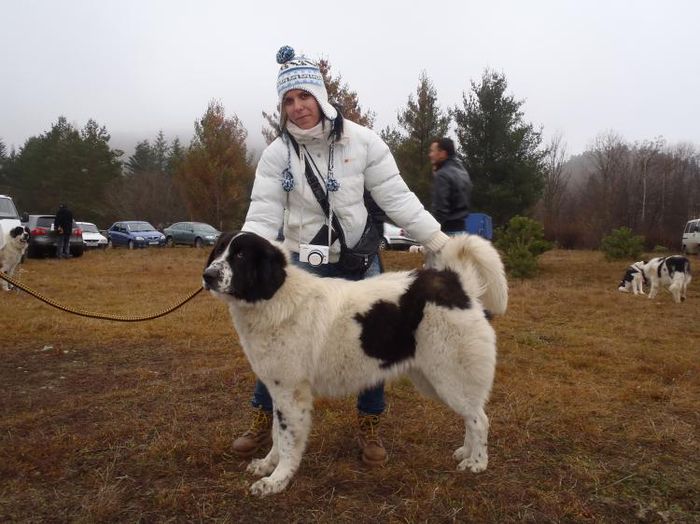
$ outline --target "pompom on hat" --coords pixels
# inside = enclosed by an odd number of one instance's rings
[[[280,103],[280,111],[283,121],[284,117],[283,97],[289,91],[295,89],[303,90],[314,96],[326,118],[334,121],[337,116],[337,110],[328,102],[328,96],[323,77],[317,64],[303,56],[296,56],[294,49],[289,46],[283,46],[277,51],[276,60],[281,66],[277,81],[277,87]]]

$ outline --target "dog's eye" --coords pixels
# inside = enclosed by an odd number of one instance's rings
[[[244,256],[243,252],[239,252],[235,254],[236,258],[244,258]]]

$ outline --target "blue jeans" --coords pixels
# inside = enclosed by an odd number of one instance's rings
[[[345,273],[338,267],[338,264],[327,264],[316,267],[311,266],[306,263],[299,262],[297,253],[292,253],[292,262],[299,267],[304,269],[309,272],[324,278],[331,277],[343,278],[347,280],[358,281],[381,273],[380,261],[378,255],[375,259],[364,275],[351,274]],[[384,384],[382,383],[377,386],[360,393],[357,398],[357,409],[363,413],[372,414],[380,414],[385,410],[384,391]],[[260,380],[256,380],[254,392],[251,403],[253,407],[257,408],[262,407],[263,410],[271,412],[273,407],[270,395],[266,387]]]
[[[56,254],[57,258],[66,257],[70,255],[70,240],[71,234],[59,234],[57,240],[57,247]]]

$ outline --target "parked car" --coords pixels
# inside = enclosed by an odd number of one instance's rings
[[[30,235],[27,252],[27,256],[31,258],[35,258],[48,255],[55,256],[58,242],[58,235],[54,228],[54,223],[55,215],[44,215],[32,214],[32,215],[22,215],[23,224],[30,229]],[[84,246],[82,236],[82,231],[74,220],[73,221],[70,242],[70,254],[75,257],[81,257],[84,251]]]
[[[682,236],[682,245],[681,249],[684,254],[691,254],[700,253],[700,219],[695,219],[687,222]]]
[[[405,230],[388,222],[384,222],[383,229],[383,237],[380,244],[380,249],[407,249],[411,246],[419,243],[409,236]]]
[[[120,221],[113,224],[107,231],[109,245],[114,247],[123,246],[133,249],[139,247],[157,246],[161,247],[165,245],[165,237],[161,232],[157,230],[149,223],[145,221]]]
[[[207,245],[213,245],[218,238],[221,232],[209,224],[198,222],[179,222],[171,225],[164,229],[163,232],[166,238],[166,244],[171,247],[177,244],[183,244],[193,246],[198,248]]]
[[[105,249],[108,245],[108,241],[106,237],[102,235],[95,224],[86,222],[77,222],[78,227],[81,229],[83,241],[85,248],[100,248]]]
[[[0,194],[0,249],[3,245],[6,232],[7,233],[13,228],[21,225],[19,216],[15,206],[11,197]]]

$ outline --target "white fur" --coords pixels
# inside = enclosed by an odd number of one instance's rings
[[[360,338],[362,327],[354,316],[367,313],[378,300],[396,304],[416,278],[415,272],[391,272],[356,282],[314,276],[290,264],[286,266],[286,280],[270,299],[251,302],[238,299],[225,290],[234,276],[227,260],[231,244],[207,266],[220,274],[218,290],[211,292],[227,303],[243,349],[256,375],[266,384],[273,400],[275,411],[283,414],[274,416],[272,448],[266,458],[251,461],[247,471],[262,477],[250,489],[256,495],[276,494],[285,488],[299,466],[309,435],[314,396],[344,396],[356,393],[402,375],[408,375],[421,392],[442,401],[463,418],[466,430],[463,443],[454,453],[458,470],[484,471],[488,463],[487,447],[488,419],[483,409],[493,382],[496,358],[496,335],[484,312],[486,307],[494,313],[504,313],[507,305],[507,282],[499,255],[489,242],[477,236],[463,235],[451,239],[433,260],[436,269],[451,268],[457,273],[472,306],[466,309],[443,307],[428,301],[423,309],[423,317],[415,332],[415,355],[383,369],[381,360],[365,355]]]
[[[23,255],[26,251],[28,243],[29,233],[25,227],[23,232],[12,237],[12,230],[5,233],[4,244],[0,250],[0,271],[6,274],[10,277],[14,277]],[[2,279],[2,288],[7,291],[11,290],[11,285],[6,281]]]
[[[649,299],[655,298],[661,286],[666,287],[673,297],[675,303],[679,303],[687,298],[687,288],[692,279],[690,271],[676,271],[672,278],[665,262],[670,258],[681,259],[687,262],[687,258],[679,255],[669,257],[659,257],[652,259],[644,265],[644,272],[650,283]]]

